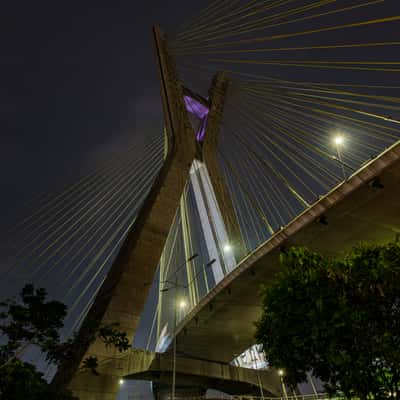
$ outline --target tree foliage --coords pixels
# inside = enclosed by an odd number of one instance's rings
[[[50,386],[34,365],[20,361],[20,356],[27,347],[32,346],[38,347],[46,357],[47,362],[56,366],[73,357],[77,348],[85,349],[98,338],[108,347],[113,347],[121,352],[130,348],[129,340],[125,333],[118,330],[118,324],[101,325],[88,323],[89,328],[85,335],[75,334],[70,338],[64,341],[60,340],[60,330],[63,326],[64,319],[67,314],[67,308],[63,303],[53,300],[47,302],[47,292],[43,289],[35,289],[33,285],[28,284],[22,289],[19,300],[10,299],[0,303],[0,334],[2,341],[0,347],[0,399],[30,400],[49,399],[70,400],[75,399],[69,391],[64,388]],[[92,355],[83,361],[83,368],[97,374],[98,359]]]
[[[257,325],[256,338],[262,344],[271,365],[285,370],[286,381],[293,386],[306,380],[306,374],[310,371],[324,382],[328,391],[333,394],[341,394],[349,397],[356,396],[362,399],[371,398],[400,398],[400,246],[396,242],[381,246],[364,244],[357,246],[344,259],[331,259],[303,248],[292,248],[281,254],[282,271],[273,285],[262,289],[263,301],[263,314]]]

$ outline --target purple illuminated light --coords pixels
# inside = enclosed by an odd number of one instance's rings
[[[204,141],[206,130],[209,112],[209,108],[202,103],[195,99],[189,96],[184,95],[184,100],[187,111],[194,115],[200,120],[200,124],[198,129],[196,133],[196,141],[200,142]]]

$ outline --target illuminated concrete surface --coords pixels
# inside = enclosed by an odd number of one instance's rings
[[[361,241],[370,241],[380,243],[394,240],[400,231],[400,143],[390,148],[378,158],[369,162],[356,174],[330,192],[262,245],[253,253],[241,262],[239,266],[222,280],[186,317],[178,326],[178,352],[189,357],[195,357],[223,362],[229,362],[253,344],[255,329],[254,323],[261,315],[259,288],[261,284],[271,284],[280,268],[278,258],[282,248],[294,245],[307,247],[331,256],[340,256],[346,253],[352,246]],[[378,184],[371,183],[377,176],[382,187]],[[323,215],[326,225],[318,219]]]

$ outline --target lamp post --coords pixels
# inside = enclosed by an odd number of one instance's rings
[[[344,166],[341,155],[340,148],[344,143],[344,136],[340,134],[334,138],[334,142],[336,146],[337,157],[342,169],[343,179],[346,180],[346,175],[345,171]]]
[[[183,310],[187,305],[183,298],[177,303],[176,289],[179,287],[186,287],[183,285],[178,285],[178,271],[183,267],[189,262],[198,257],[198,254],[194,254],[185,261],[185,262],[176,269],[175,274],[175,280],[171,282],[172,281],[163,281],[171,285],[171,287],[161,289],[160,292],[166,292],[174,288],[174,312],[173,333],[172,331],[173,337],[173,362],[172,383],[172,387],[171,400],[175,400],[176,376],[176,347],[177,341],[176,336],[177,314],[177,308],[179,307],[180,310]]]
[[[284,383],[283,378],[284,374],[284,370],[283,369],[279,369],[278,372],[279,377],[280,375],[281,386],[282,384],[282,389],[284,396],[285,400],[288,400],[288,397],[285,384]]]

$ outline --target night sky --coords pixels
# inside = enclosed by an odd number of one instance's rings
[[[17,221],[26,201],[43,192],[54,191],[94,168],[96,163],[109,156],[109,152],[136,138],[160,132],[163,124],[151,28],[154,23],[159,23],[171,31],[197,10],[189,2],[175,1],[140,2],[136,1],[101,1],[24,1],[4,2],[0,14],[1,46],[0,88],[1,142],[0,172],[1,192],[0,202],[1,218],[1,230]]]

